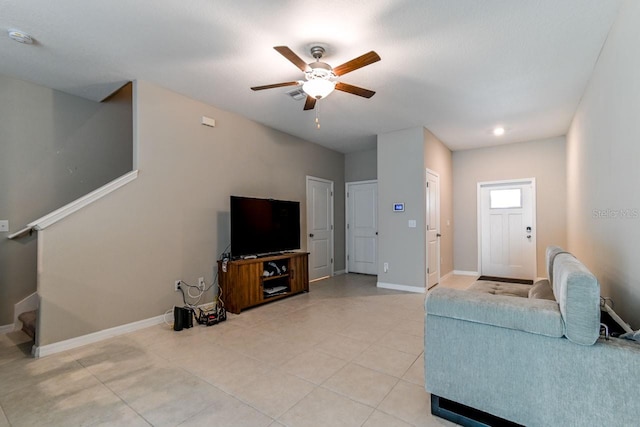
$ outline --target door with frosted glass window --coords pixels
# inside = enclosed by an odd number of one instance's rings
[[[535,215],[535,181],[531,179],[526,181],[491,183],[479,183],[480,266],[482,275],[509,278],[527,279],[534,280],[536,276],[536,238]]]

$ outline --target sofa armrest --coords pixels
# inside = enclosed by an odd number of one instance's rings
[[[464,290],[441,288],[432,291],[426,296],[425,309],[427,315],[439,316],[527,332],[552,337],[562,337],[564,333],[564,326],[558,305],[555,301],[489,294]]]

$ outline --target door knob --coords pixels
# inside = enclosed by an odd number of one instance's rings
[[[314,234],[312,233],[308,235],[310,236],[308,237],[313,238],[314,236]]]
[[[527,235],[527,237],[529,240],[532,236],[531,235]]]
[[[441,237],[441,235],[442,234],[438,233],[437,232],[436,237],[440,238],[438,237]]]

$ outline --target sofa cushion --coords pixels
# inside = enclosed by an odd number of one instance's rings
[[[537,299],[544,299],[551,300],[555,301],[555,297],[553,293],[553,288],[548,280],[544,279],[537,282],[530,288],[528,294],[528,298]]]
[[[494,281],[478,280],[471,285],[467,290],[471,291],[480,292],[496,295],[501,295],[521,297],[527,298],[531,285],[527,285]]]
[[[553,264],[553,292],[560,308],[564,324],[565,336],[574,343],[585,345],[593,345],[599,337],[600,311],[600,286],[594,275],[590,273],[584,265],[570,254],[566,253],[556,254]]]
[[[447,288],[437,288],[428,293],[425,302],[425,310],[428,315],[452,318],[492,326],[505,328],[558,338],[564,336],[564,327],[561,314],[557,303],[553,301],[532,299],[502,295],[491,295],[486,293]]]

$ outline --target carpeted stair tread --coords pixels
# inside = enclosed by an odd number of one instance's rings
[[[37,310],[22,313],[18,316],[18,320],[22,321],[22,330],[33,339],[35,339],[36,326],[37,314]]]

